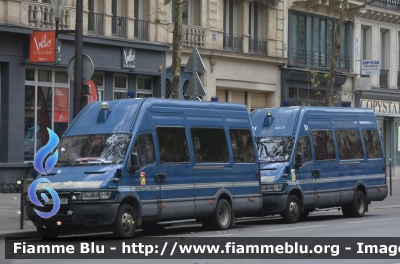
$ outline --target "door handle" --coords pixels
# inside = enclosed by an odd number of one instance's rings
[[[157,183],[162,183],[166,182],[166,175],[165,173],[161,173],[159,174],[155,174],[154,177],[154,181]]]
[[[310,172],[312,172],[312,176],[315,177],[321,176],[320,175],[320,170],[318,169],[314,169]]]

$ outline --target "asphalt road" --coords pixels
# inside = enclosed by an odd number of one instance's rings
[[[203,237],[214,239],[220,237],[244,238],[248,237],[250,243],[254,237],[263,237],[267,241],[276,237],[287,237],[288,242],[292,241],[294,237],[341,237],[345,240],[352,237],[400,237],[400,228],[397,227],[400,220],[400,207],[388,207],[386,208],[376,209],[372,208],[363,218],[344,218],[340,211],[335,210],[331,211],[312,213],[306,221],[293,224],[283,224],[280,217],[267,217],[260,219],[248,219],[237,222],[236,226],[226,231],[209,231],[205,230],[199,225],[193,225],[174,227],[170,227],[159,234],[161,243],[177,241],[183,238],[195,241],[199,238]],[[293,263],[295,260],[296,263],[400,263],[400,251],[396,259],[377,260],[365,259],[349,260],[333,259],[331,260],[321,259],[293,260],[257,260],[243,259],[221,260],[209,259],[205,260],[201,259],[173,260],[149,260],[143,259],[137,260],[127,259],[115,260],[112,254],[107,255],[102,259],[74,260],[30,260],[26,259],[12,260],[4,260],[5,252],[4,240],[0,240],[0,263],[78,263],[114,263],[190,263],[198,264],[215,263],[228,263],[232,264],[241,263]],[[67,240],[71,243],[79,243],[82,241],[93,241],[96,243],[103,244],[107,247],[120,247],[123,241],[131,243],[133,242],[146,241],[150,235],[138,230],[134,239],[126,240],[122,240],[114,239],[110,234],[106,234],[73,238],[62,238],[59,240]],[[22,241],[42,241],[39,239],[27,239]],[[400,238],[398,243],[400,246]]]

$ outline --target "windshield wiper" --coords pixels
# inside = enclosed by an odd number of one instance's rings
[[[80,164],[90,164],[99,163],[105,165],[111,164],[113,162],[111,161],[106,161],[101,159],[91,158],[93,159],[87,158],[77,161],[77,160],[74,161]]]
[[[73,168],[74,166],[72,161],[60,160],[56,162],[58,163],[56,164],[61,163],[66,164],[67,163],[71,165]]]

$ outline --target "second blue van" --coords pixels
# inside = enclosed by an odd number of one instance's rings
[[[362,217],[368,209],[368,204],[372,201],[380,201],[385,199],[388,191],[385,173],[385,163],[382,140],[374,112],[370,109],[365,109],[333,107],[311,107],[283,107],[259,109],[251,113],[251,118],[259,155],[261,172],[261,191],[263,195],[263,206],[261,213],[265,215],[281,214],[285,221],[291,223],[297,222],[301,218],[306,218],[309,213],[319,208],[341,207],[344,216]]]

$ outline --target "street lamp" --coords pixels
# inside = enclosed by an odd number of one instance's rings
[[[76,0],[76,17],[75,30],[58,30],[58,27],[61,15],[61,12],[65,5],[68,0],[50,0],[55,13],[56,31],[56,39],[58,39],[58,32],[69,33],[75,33],[75,54],[74,77],[74,83],[73,110],[73,118],[75,118],[82,108],[82,98],[83,100],[82,91],[82,66],[83,26],[83,0]]]
[[[65,7],[66,3],[69,0],[50,0],[52,6],[54,11],[55,16],[56,30],[56,39],[58,36],[58,27],[61,15],[62,9]]]

